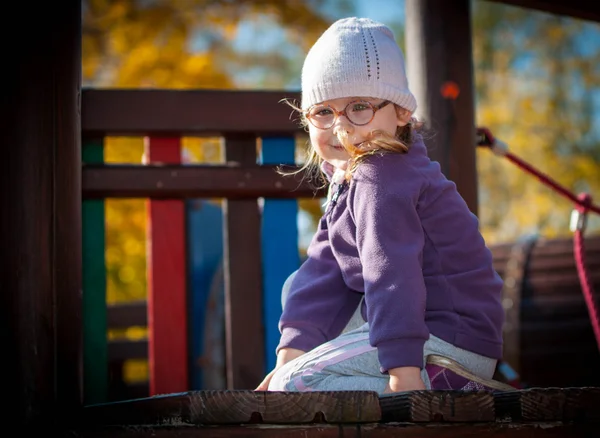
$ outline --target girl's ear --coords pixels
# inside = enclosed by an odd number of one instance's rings
[[[398,120],[396,124],[400,127],[405,126],[410,123],[412,115],[413,114],[409,111],[403,108],[396,105],[395,107]]]

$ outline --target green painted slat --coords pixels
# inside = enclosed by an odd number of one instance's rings
[[[105,249],[105,212],[104,200],[83,200],[82,206],[83,258],[82,274],[83,280],[83,305],[84,401],[86,405],[108,401],[108,370],[107,337],[106,284]],[[82,139],[82,163],[103,163],[104,159],[103,139]]]

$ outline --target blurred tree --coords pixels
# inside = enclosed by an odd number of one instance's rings
[[[600,30],[597,24],[485,1],[475,2],[473,18],[474,52],[477,104],[477,124],[489,127],[496,136],[508,143],[511,151],[575,192],[587,191],[598,196],[600,192],[600,130],[594,128],[594,120],[598,121],[598,110],[594,108],[594,99],[600,99]],[[569,223],[572,204],[508,161],[497,157],[488,151],[480,150],[477,155],[480,186],[480,214],[483,232],[490,244],[511,241],[526,233],[536,232],[546,237],[569,236]],[[590,215],[589,230],[596,233],[600,228],[600,220]]]

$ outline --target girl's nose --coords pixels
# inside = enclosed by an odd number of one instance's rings
[[[333,131],[337,136],[337,133],[341,130],[345,131],[346,133],[350,134],[354,132],[354,126],[348,119],[345,115],[339,115],[336,120],[333,127]]]

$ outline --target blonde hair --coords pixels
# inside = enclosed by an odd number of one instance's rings
[[[346,172],[345,178],[349,181],[360,163],[373,154],[398,153],[403,154],[408,152],[413,141],[414,134],[423,124],[412,117],[405,126],[398,126],[394,135],[384,131],[376,130],[370,132],[366,139],[357,147],[351,143],[345,130],[338,133],[338,139],[350,156],[350,164]],[[285,171],[279,168],[278,172],[283,175],[294,175],[302,173],[307,180],[317,189],[323,188],[329,183],[321,168],[323,160],[309,142],[306,160],[302,167],[294,171]],[[294,102],[287,99],[281,99],[285,103],[300,115],[299,124],[307,131],[309,122],[301,108]],[[407,110],[393,103],[398,117],[407,113]],[[321,184],[313,184],[317,181]]]

